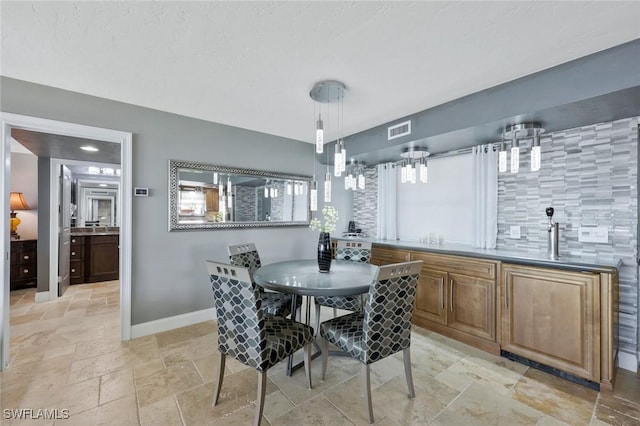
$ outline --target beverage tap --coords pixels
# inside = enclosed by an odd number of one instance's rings
[[[559,224],[552,219],[555,210],[551,207],[547,207],[545,211],[548,218],[548,254],[551,259],[556,260],[559,258],[559,252],[558,248],[559,242]]]

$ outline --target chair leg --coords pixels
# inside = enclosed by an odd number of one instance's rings
[[[220,353],[219,361],[218,366],[218,379],[214,391],[212,405],[217,405],[224,376],[226,354]]]
[[[254,422],[254,426],[260,426],[263,411],[265,398],[267,378],[267,371],[262,372],[258,372],[258,383],[256,405],[256,412]]]
[[[328,357],[329,347],[327,339],[321,338],[321,343],[322,363],[322,380],[324,381],[325,379],[328,361]]]
[[[362,364],[363,383],[365,392],[365,397],[369,419],[369,421],[372,425],[374,422],[374,418],[373,414],[371,394],[370,377],[370,364]]]
[[[311,368],[311,360],[312,344],[310,343],[306,345],[305,344],[304,350],[305,354],[305,358],[304,362],[305,366],[305,370],[307,378],[308,389],[312,389]]]
[[[410,353],[410,347],[403,349],[403,354],[405,374],[410,398],[415,398],[415,394],[413,382],[412,377],[411,360]]]
[[[317,303],[315,303],[315,315],[316,319],[315,324],[314,337],[316,337],[319,335],[320,321],[320,317],[321,305]]]

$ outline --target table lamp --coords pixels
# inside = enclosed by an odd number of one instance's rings
[[[17,233],[17,228],[21,221],[17,216],[16,210],[30,210],[30,208],[25,201],[23,197],[21,192],[10,192],[10,231],[11,239],[20,239],[20,237]]]

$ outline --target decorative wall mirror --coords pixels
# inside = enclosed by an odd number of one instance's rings
[[[308,226],[310,221],[309,196],[310,176],[299,176],[273,172],[228,167],[173,160],[169,160],[169,231],[185,230],[289,226]]]

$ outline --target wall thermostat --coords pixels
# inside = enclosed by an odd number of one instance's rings
[[[134,187],[134,195],[137,196],[148,196],[149,194],[149,189],[147,188],[136,187],[135,189]]]

